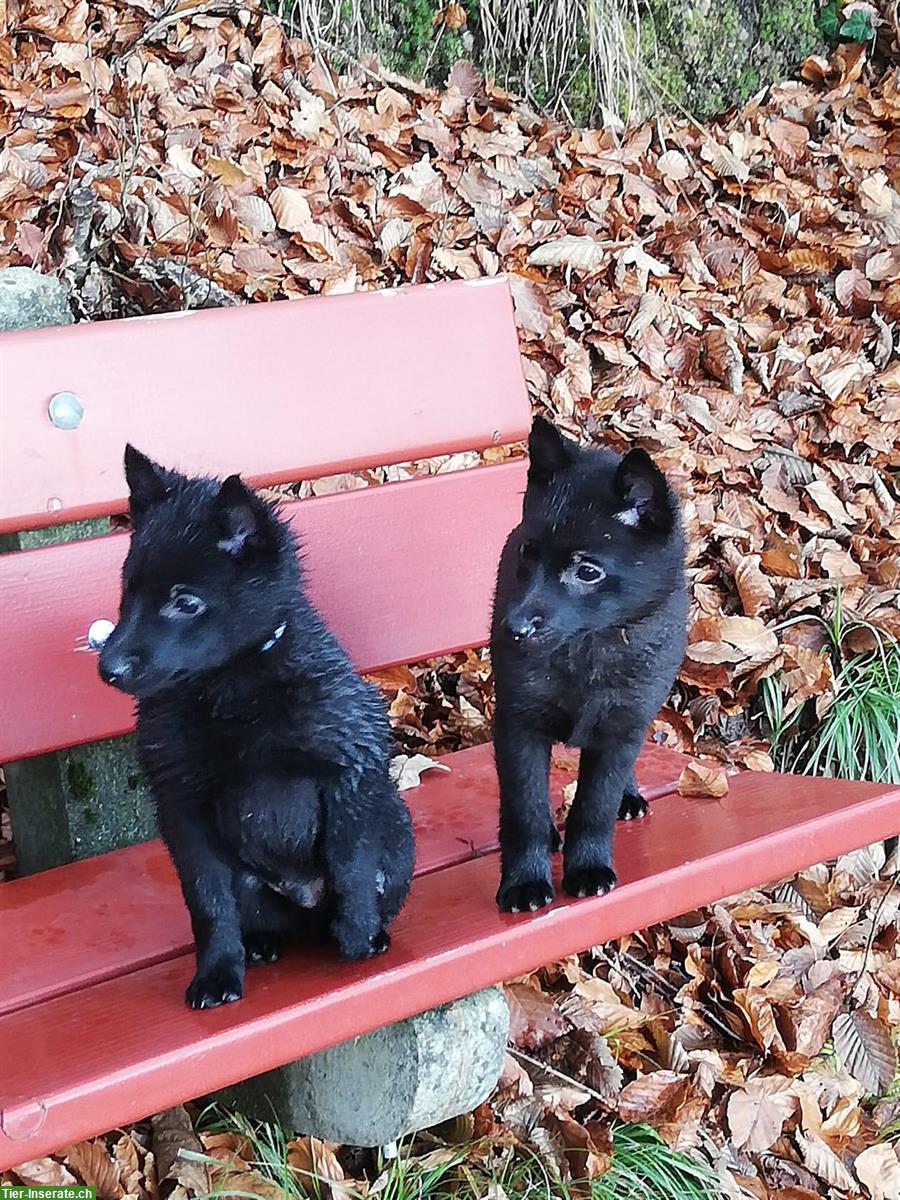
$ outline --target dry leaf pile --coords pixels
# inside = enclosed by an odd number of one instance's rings
[[[763,673],[789,671],[795,701],[829,694],[830,674],[820,642],[806,625],[778,636],[778,619],[826,605],[840,586],[846,609],[900,634],[900,374],[896,328],[900,312],[900,75],[891,61],[873,65],[857,44],[804,63],[802,80],[774,88],[726,123],[705,127],[678,120],[651,121],[629,131],[574,131],[541,117],[460,62],[441,92],[392,76],[372,61],[341,77],[254,4],[152,3],[147,0],[9,0],[9,39],[0,42],[0,261],[57,272],[74,285],[84,317],[337,292],[509,272],[531,395],[573,433],[647,446],[672,475],[685,501],[692,553],[693,627],[680,690],[663,732],[670,742],[744,759],[760,753],[740,715]],[[457,729],[432,736],[435,701],[397,689],[412,749],[466,744],[483,720],[485,701],[475,679],[475,717],[451,691],[445,695]],[[878,43],[891,45],[887,22]]]
[[[513,1016],[513,1050],[493,1108],[499,1119],[518,1129],[538,1127],[541,1151],[563,1164],[566,1149],[595,1146],[597,1171],[602,1170],[609,1118],[650,1123],[674,1148],[708,1147],[735,1195],[786,1200],[893,1194],[900,1161],[888,1137],[900,1132],[900,1090],[896,1087],[897,1051],[891,1030],[900,1027],[897,860],[887,863],[881,845],[843,856],[832,868],[817,866],[775,889],[748,893],[546,969],[507,988]]]

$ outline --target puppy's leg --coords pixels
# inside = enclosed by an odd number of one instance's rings
[[[501,882],[496,899],[501,910],[511,912],[534,911],[550,903],[553,896],[549,857],[551,851],[558,848],[558,837],[550,814],[549,791],[550,740],[506,718],[499,708],[495,717],[494,744],[500,791]]]
[[[635,777],[633,769],[624,790],[618,813],[618,819],[627,821],[639,819],[646,815],[649,810],[648,802],[641,793]]]
[[[612,865],[612,847],[615,822],[626,786],[633,779],[633,768],[642,744],[640,735],[626,735],[617,740],[608,739],[597,745],[582,749],[576,793],[566,826],[563,887],[569,895],[579,897],[604,894],[615,887],[617,880]]]
[[[256,876],[246,871],[238,871],[235,880],[235,893],[240,915],[241,931],[247,964],[268,963],[277,961],[284,949],[294,910],[287,900],[273,891],[270,887]]]
[[[387,951],[390,943],[382,913],[384,878],[380,865],[378,815],[367,792],[369,787],[377,791],[382,786],[381,779],[370,780],[364,772],[357,781],[345,778],[340,784],[324,791],[324,833],[322,845],[327,875],[335,907],[330,929],[342,956],[348,959],[364,958]]]
[[[387,780],[385,786],[392,794],[386,798],[385,811],[391,815],[383,821],[380,843],[380,909],[384,925],[388,925],[401,909],[408,895],[414,867],[415,845],[412,823],[409,813],[393,783]]]
[[[160,831],[175,864],[190,917],[196,948],[196,973],[186,992],[187,1003],[194,1008],[208,1008],[239,999],[243,993],[244,955],[238,910],[233,890],[233,868],[218,848],[214,832],[201,815],[187,807],[160,806],[158,815]]]

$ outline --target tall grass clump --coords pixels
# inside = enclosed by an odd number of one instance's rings
[[[864,620],[845,620],[839,597],[831,618],[803,616],[786,623],[781,629],[809,620],[819,623],[825,635],[825,651],[830,656],[833,674],[833,701],[818,721],[813,698],[792,709],[783,673],[762,680],[759,692],[759,713],[764,733],[769,737],[776,769],[786,772],[896,784],[900,782],[900,641]],[[848,653],[846,648],[855,635],[863,635],[869,647],[859,653]]]

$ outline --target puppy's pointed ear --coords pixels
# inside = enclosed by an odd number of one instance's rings
[[[124,459],[125,475],[129,490],[129,505],[132,518],[137,520],[153,505],[164,500],[171,482],[171,474],[135,448],[130,443],[125,446]]]
[[[264,502],[235,474],[226,478],[220,488],[216,501],[222,536],[218,543],[219,548],[231,555],[237,557],[251,550],[263,548],[268,542],[268,535],[271,530],[271,514]]]
[[[546,482],[554,475],[572,464],[575,460],[578,450],[577,444],[562,435],[552,424],[542,417],[536,416],[533,421],[528,443],[529,457],[529,482]]]
[[[656,466],[644,449],[636,448],[628,452],[618,466],[614,480],[614,490],[621,507],[615,514],[617,520],[628,526],[653,529],[666,534],[672,527],[675,520],[675,503],[664,475]]]

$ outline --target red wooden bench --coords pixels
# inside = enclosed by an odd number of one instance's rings
[[[638,772],[654,805],[649,820],[619,826],[615,856],[622,887],[604,899],[574,901],[560,897],[550,910],[526,918],[497,912],[496,784],[489,745],[446,757],[449,773],[431,772],[408,796],[418,833],[417,877],[386,957],[360,964],[299,952],[254,973],[244,1000],[213,1011],[191,1012],[181,999],[193,968],[188,920],[172,868],[156,841],[0,885],[0,1166],[13,1165],[609,939],[898,831],[899,791],[884,787],[743,774],[723,801],[684,800],[674,790],[684,759],[671,751],[649,747]],[[122,450],[129,440],[163,463],[272,483],[520,440],[530,422],[508,289],[497,279],[292,303],[9,334],[0,338],[3,382],[0,532],[124,511]],[[363,670],[485,643],[496,560],[504,537],[518,519],[526,463],[521,460],[293,503],[286,507],[305,544],[312,595]],[[115,616],[125,536],[116,535],[0,556],[0,762],[125,732],[133,725],[130,701],[98,682],[94,655],[74,652],[94,618]],[[48,401],[62,390],[79,396],[85,415],[76,429],[60,430],[48,420]],[[554,771],[556,797],[572,768]]]

